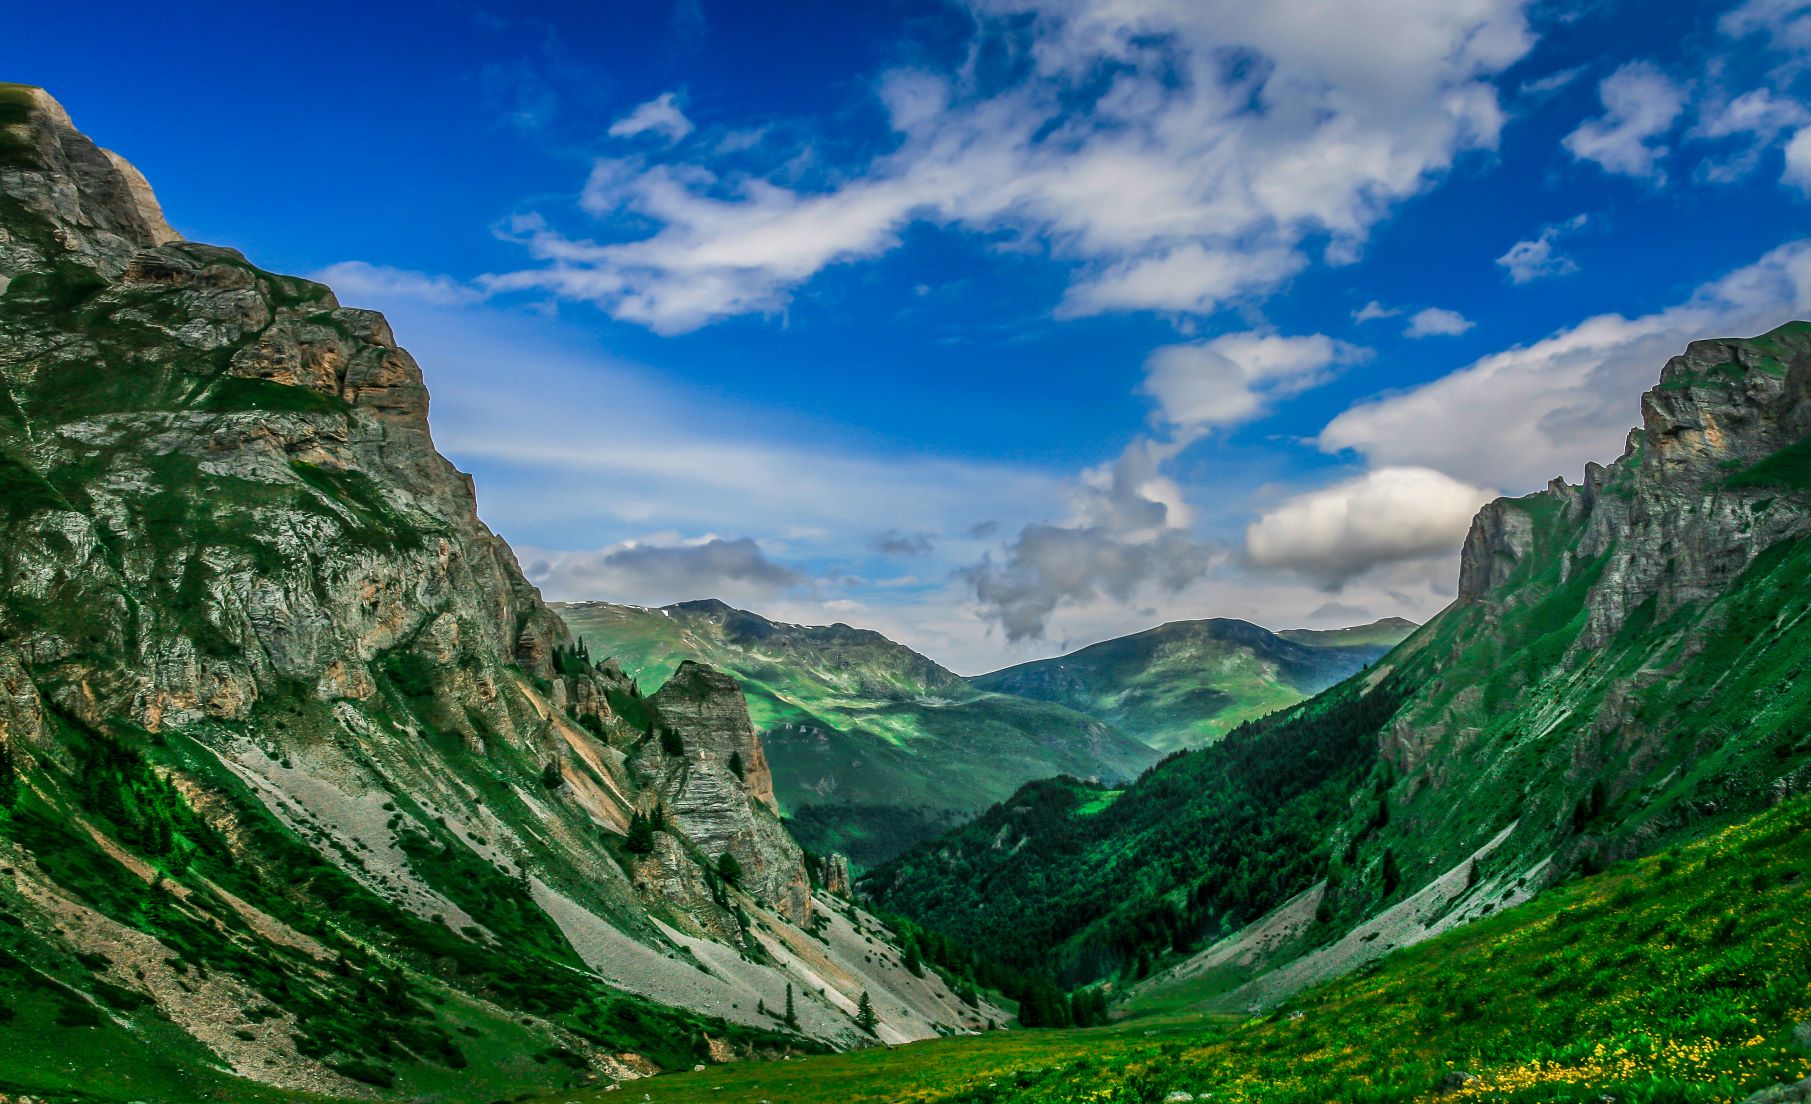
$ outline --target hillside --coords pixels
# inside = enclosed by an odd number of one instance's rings
[[[754,1064],[654,1079],[644,1085],[652,1104],[791,1102],[795,1104],[877,1104],[905,1100],[944,1104],[1131,1104],[1211,1100],[1253,1104],[1304,1104],[1353,1099],[1380,1104],[1443,1101],[1764,1101],[1782,1104],[1804,1100],[1811,1083],[1781,1089],[1811,1076],[1811,938],[1802,903],[1811,868],[1811,800],[1802,797],[1706,839],[1576,880],[1303,995],[1263,1017],[1144,1016],[1106,1028],[1016,1032],[775,1064]],[[582,1094],[555,1099],[603,1100],[609,1097]]]
[[[268,1100],[282,1093],[484,1101],[553,1085],[606,1082],[708,1060],[903,1041],[984,1024],[997,1010],[911,969],[869,916],[825,891],[779,819],[764,755],[733,680],[693,663],[645,698],[611,666],[592,664],[476,513],[472,483],[433,448],[421,371],[377,313],[342,308],[326,286],[262,271],[235,251],[181,241],[136,171],[77,132],[60,106],[38,89],[0,85],[0,807],[0,957],[9,979],[0,1016],[0,1091],[128,1100]],[[871,1032],[856,1022],[865,993],[878,1009]]]
[[[741,684],[773,767],[780,804],[801,842],[818,853],[844,852],[859,866],[871,866],[989,806],[1029,780],[1065,773],[1111,781],[1131,777],[1157,758],[1150,749],[1104,724],[1059,706],[982,689],[879,633],[840,624],[824,627],[781,624],[711,599],[652,609],[598,602],[564,604],[553,607],[595,655],[611,657],[643,686],[656,687],[686,658],[702,661],[733,674]]]
[[[981,688],[1057,703],[1103,721],[1163,752],[1214,742],[1241,723],[1294,704],[1334,684],[1380,658],[1417,628],[1413,623],[1393,617],[1364,626],[1332,630],[1289,630],[1277,634],[1240,620],[1220,619],[1172,622],[1144,632],[1095,644],[1064,656],[1016,665],[972,680]]]
[[[1298,990],[1567,879],[1652,849],[1811,786],[1811,684],[1797,677],[1811,646],[1811,598],[1802,583],[1811,560],[1811,325],[1795,322],[1755,339],[1700,341],[1667,363],[1620,460],[1522,499],[1500,500],[1480,510],[1464,549],[1457,601],[1377,665],[1305,704],[1237,730],[1217,746],[1172,757],[1120,793],[1071,782],[1030,787],[976,824],[922,845],[874,873],[864,885],[885,905],[959,937],[1006,939],[1018,965],[1049,967],[1070,983],[1108,977],[1126,985],[1154,971],[1133,998],[1155,1008],[1184,992],[1229,1010],[1269,1006]]]

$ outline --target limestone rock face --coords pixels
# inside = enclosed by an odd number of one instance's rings
[[[829,893],[846,898],[850,897],[852,892],[849,867],[847,857],[840,853],[833,853],[828,860],[825,881],[825,888]]]
[[[742,885],[798,923],[810,916],[809,878],[802,851],[779,823],[769,772],[739,684],[730,677],[703,664],[686,661],[649,701],[655,725],[676,735],[684,751],[674,756],[658,738],[647,740],[631,760],[632,767],[659,794],[669,818],[692,843],[713,859],[729,853],[742,868]]]
[[[235,251],[180,241],[137,173],[81,136],[43,92],[0,84],[0,749],[0,786],[28,788],[54,813],[63,851],[87,846],[97,879],[154,883],[183,907],[187,950],[223,988],[204,999],[175,981],[158,989],[166,953],[116,977],[195,1043],[188,1057],[289,1089],[353,1098],[370,1093],[337,1069],[455,1052],[440,993],[536,1051],[562,1046],[608,1077],[647,1063],[600,1049],[545,1010],[638,999],[658,1033],[662,1001],[771,1031],[735,976],[756,978],[769,998],[824,987],[800,968],[760,963],[742,919],[801,942],[812,909],[802,853],[776,816],[770,771],[733,682],[710,670],[687,671],[658,701],[645,699],[613,662],[592,664],[478,514],[472,482],[433,447],[423,374],[378,313],[342,308],[326,286],[263,271]],[[23,916],[33,967],[78,994],[92,979],[67,964],[158,939],[150,919],[106,915],[0,817],[9,916]],[[289,1050],[239,1037],[240,1009],[275,1008],[272,1038],[307,1040]],[[844,1046],[858,1036],[828,1005],[799,1030]],[[666,811],[665,829],[627,846],[635,815]],[[665,757],[649,722],[681,732],[688,753]],[[727,851],[743,868],[738,889],[715,882],[714,866]],[[923,1038],[937,1028],[919,1018],[901,1029]]]

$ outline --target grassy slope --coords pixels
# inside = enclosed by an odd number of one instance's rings
[[[844,851],[860,866],[871,865],[999,800],[1025,781],[1061,773],[1123,779],[1155,759],[1149,749],[1103,725],[1054,704],[981,691],[925,658],[875,633],[859,630],[778,625],[715,603],[690,603],[664,611],[596,603],[558,607],[561,614],[597,656],[612,656],[650,692],[685,658],[696,658],[733,673],[742,684],[774,772],[777,793],[804,845],[820,852]]]
[[[1144,632],[1099,643],[1067,655],[1017,665],[974,679],[978,686],[1058,703],[1103,720],[1156,748],[1167,751],[1214,742],[1242,722],[1287,707],[1330,686],[1376,660],[1416,628],[1397,618],[1351,629],[1274,633],[1241,620],[1212,619],[1170,623]]]
[[[1177,1090],[1226,1104],[1311,1104],[1332,1100],[1385,1104],[1420,1100],[1529,1102],[1613,1098],[1651,1103],[1736,1100],[1777,1082],[1811,1076],[1811,1054],[1792,1045],[1793,1025],[1811,1019],[1811,911],[1803,907],[1811,880],[1811,799],[1802,798],[1700,841],[1554,888],[1523,907],[1504,911],[1307,994],[1262,1020],[1138,1019],[1096,1030],[1016,1032],[781,1064],[738,1066],[658,1078],[644,1085],[653,1104],[709,1100],[719,1104],[940,1101],[986,1104],[1150,1104]],[[1441,1087],[1455,1073],[1474,1077],[1452,1092]]]

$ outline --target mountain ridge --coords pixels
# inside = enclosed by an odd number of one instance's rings
[[[613,656],[632,677],[655,684],[686,657],[707,661],[737,676],[775,766],[781,803],[806,845],[822,853],[843,852],[865,867],[997,800],[1028,779],[1062,773],[1109,779],[1128,777],[1155,760],[1156,753],[1099,721],[1056,705],[984,691],[930,659],[872,630],[845,625],[803,626],[773,621],[712,598],[654,608],[602,602],[558,603],[554,607],[596,654]]]
[[[1216,740],[1240,723],[1299,702],[1380,658],[1417,627],[1401,618],[1382,619],[1369,625],[1331,630],[1286,630],[1276,633],[1241,618],[1209,618],[1171,622],[1054,657],[1014,665],[974,678],[975,685],[1055,702],[1109,722],[1163,752]]]

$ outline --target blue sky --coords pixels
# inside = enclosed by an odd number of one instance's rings
[[[1614,457],[1664,359],[1695,337],[1759,331],[1811,310],[1811,5],[1785,0],[1692,4],[1494,0],[972,0],[966,3],[684,3],[86,6],[79,20],[46,5],[8,15],[4,76],[49,87],[82,128],[141,167],[185,236],[239,248],[264,267],[328,279],[347,303],[384,309],[428,376],[438,444],[477,478],[482,512],[550,596],[657,603],[712,594],[786,620],[870,624],[969,672],[1185,617],[1235,615],[1275,627],[1430,615],[1452,597],[1458,544],[1478,503]]]

